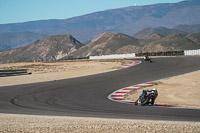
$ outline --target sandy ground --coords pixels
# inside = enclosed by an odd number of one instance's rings
[[[6,86],[22,84],[26,84],[31,83],[48,81],[64,79],[72,78],[89,75],[106,72],[118,69],[120,66],[131,63],[133,61],[114,60],[80,60],[76,61],[67,61],[63,62],[45,63],[18,63],[0,64],[0,69],[28,69],[28,73],[29,72],[33,73],[30,75],[13,76],[7,77],[0,77],[0,86]]]
[[[158,91],[158,96],[155,102],[155,104],[162,104],[173,105],[183,107],[196,108],[200,108],[200,98],[198,94],[200,94],[200,83],[199,79],[200,75],[200,71],[195,71],[197,72],[194,72],[186,74],[165,79],[158,81],[155,82],[156,84],[150,87],[142,88],[135,91],[133,91],[129,93],[125,96],[126,98],[127,99],[135,101],[139,96],[142,92],[143,89],[151,90],[152,88],[156,88]]]
[[[174,122],[162,121],[152,121],[136,120],[114,119],[92,118],[65,117],[50,116],[40,116],[22,115],[0,114],[0,132],[3,133],[19,133],[23,132],[34,133],[65,133],[63,132],[70,133],[179,133],[177,132],[184,133],[199,133],[200,131],[200,122],[180,122],[172,121]]]
[[[159,121],[132,120],[114,119],[90,118],[63,117],[51,116],[40,116],[24,115],[4,114],[0,114],[0,133],[19,133],[23,132],[34,133],[62,132],[77,133],[126,133],[130,132],[139,133],[154,133],[159,132],[170,133],[174,132],[189,133],[200,133],[200,122],[193,122]],[[71,62],[43,63],[26,63],[8,64],[0,65],[0,69],[4,68],[9,69],[27,69],[34,74],[30,75],[18,76],[10,77],[6,77],[0,78],[0,86],[3,86],[29,83],[70,78],[87,75],[104,72],[115,70],[121,66],[125,64],[131,62],[122,62],[114,61],[110,62],[106,61],[73,61]],[[186,107],[191,107],[200,108],[200,97],[197,95],[200,91],[198,77],[200,77],[200,71],[196,72],[158,81],[157,80],[156,85],[145,89],[151,89],[154,87],[158,88],[159,95],[155,102],[158,104],[169,104]],[[127,95],[128,99],[136,100],[143,89],[136,91],[132,92]]]

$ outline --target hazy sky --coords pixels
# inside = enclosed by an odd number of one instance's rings
[[[137,5],[146,5],[158,3],[173,3],[178,2],[184,0],[0,0],[0,24],[11,23],[23,22],[30,21],[38,20],[55,19],[64,19],[76,16],[78,16],[90,13],[104,10],[130,6]]]

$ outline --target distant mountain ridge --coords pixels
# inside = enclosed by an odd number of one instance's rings
[[[153,28],[161,26],[170,28],[180,24],[188,25],[195,24],[200,24],[200,14],[199,16],[200,8],[200,0],[188,0],[176,3],[172,3],[158,4],[143,6],[134,6],[116,9],[102,11],[89,14],[72,18],[60,20],[43,20],[27,22],[22,23],[6,24],[0,24],[0,33],[11,32],[23,32],[27,31],[37,33],[45,36],[67,34],[71,34],[75,37],[82,42],[85,42],[91,40],[96,36],[104,32],[123,33],[128,35],[132,35],[141,30],[148,27],[153,27]]]
[[[145,28],[140,31],[138,31],[138,32],[134,34],[134,38],[135,37],[139,39],[144,39],[144,38],[156,33],[156,34],[165,35],[163,36],[170,35],[178,33],[184,34],[193,33],[200,33],[200,24],[195,24],[193,25],[178,25],[172,28],[161,27],[153,28]]]
[[[150,52],[167,51],[176,51],[185,50],[200,49],[200,43],[199,41],[200,33],[196,34],[184,34],[176,33],[178,34],[174,34],[165,36],[160,36],[160,38],[155,39],[151,38],[142,40],[141,41],[140,43],[142,47],[143,45],[143,51],[141,52]],[[163,48],[158,48],[161,47]]]
[[[32,43],[45,37],[46,36],[37,33],[29,32],[8,32],[6,33],[0,33],[0,50],[6,50],[13,49],[19,47],[27,46],[27,45]]]
[[[171,29],[163,27],[159,27],[157,28],[146,28],[140,31],[135,34],[134,33],[134,37],[138,38],[139,39],[144,39],[144,38],[156,33],[157,34],[164,35],[164,36],[173,34],[178,33],[184,34],[188,33],[178,29]]]
[[[176,29],[190,33],[200,33],[200,24],[196,24],[192,25],[178,25],[172,28],[175,29]]]

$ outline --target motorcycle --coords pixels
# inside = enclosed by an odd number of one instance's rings
[[[157,96],[158,95],[157,90],[147,91],[149,90],[143,90],[142,94],[141,94],[137,100],[135,101],[135,105],[139,105],[144,106],[149,105],[153,105],[155,100]]]
[[[152,62],[151,58],[147,58],[143,60],[146,62],[152,63]]]

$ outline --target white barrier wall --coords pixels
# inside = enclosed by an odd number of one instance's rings
[[[184,53],[185,56],[189,56],[200,55],[200,49],[196,50],[185,50]]]
[[[89,59],[109,59],[122,58],[129,58],[137,56],[134,54],[136,53],[133,53],[129,54],[117,54],[109,55],[95,56],[90,56]]]

